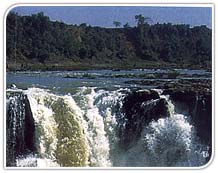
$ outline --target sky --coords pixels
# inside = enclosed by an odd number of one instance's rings
[[[212,26],[212,7],[179,7],[143,6],[25,6],[21,7],[16,7],[11,11],[14,11],[21,15],[29,15],[34,14],[40,12],[44,12],[44,15],[49,16],[51,20],[56,21],[60,21],[64,22],[68,24],[77,24],[86,23],[92,26],[113,27],[113,21],[119,21],[123,25],[128,22],[131,27],[136,25],[135,15],[141,14],[145,17],[149,17],[153,20],[153,24],[158,23],[186,24],[188,24],[191,26],[202,25],[207,25],[210,29]]]

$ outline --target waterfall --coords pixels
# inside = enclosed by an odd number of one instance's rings
[[[95,92],[95,88],[81,87],[77,94],[75,96],[78,102],[78,104],[84,111],[84,118],[87,122],[87,138],[89,142],[90,154],[90,166],[98,166],[105,167],[112,166],[113,162],[111,159],[114,151],[114,148],[118,142],[118,138],[116,130],[117,125],[115,105],[120,104],[120,100],[124,95],[118,91],[111,92],[102,90]],[[118,106],[121,107],[121,105]]]
[[[24,98],[22,94],[18,93],[17,95],[12,96],[11,95],[7,101],[7,113],[8,111],[7,120],[7,145],[12,149],[7,149],[7,165],[10,166],[15,166],[15,159],[16,155],[18,155],[23,152],[24,148],[24,131],[21,129],[24,129],[24,121],[23,121],[25,117],[25,109],[22,101],[23,101]]]
[[[8,93],[9,93],[9,97],[7,99],[6,112],[7,110],[6,127],[6,131],[7,147],[6,151],[7,159],[6,164],[9,166],[16,166],[16,158],[17,156],[30,153],[36,150],[35,148],[34,139],[34,135],[35,129],[32,114],[30,110],[31,109],[27,98],[21,91],[17,90],[9,90]]]
[[[99,113],[98,109],[96,105],[94,105],[94,100],[95,94],[94,89],[91,89],[91,92],[87,94],[83,94],[84,99],[85,101],[84,116],[87,122],[87,134],[86,136],[89,142],[90,154],[90,166],[101,166],[105,167],[107,166],[111,166],[111,163],[109,159],[109,149],[110,151],[109,145],[109,141],[106,135],[103,118]],[[82,93],[84,93],[87,89],[88,88],[82,88]]]
[[[160,119],[152,122],[144,129],[143,134],[144,149],[147,155],[149,155],[149,162],[150,166],[200,166],[206,163],[206,159],[208,156],[208,148],[205,146],[200,144],[200,141],[196,138],[195,133],[194,127],[188,123],[187,119],[184,115],[180,114],[174,114],[173,116],[164,119]]]
[[[195,127],[191,125],[187,117],[181,114],[177,114],[174,109],[175,107],[169,98],[169,96],[161,95],[160,94],[160,98],[165,99],[168,103],[167,105],[170,116],[156,120],[151,121],[148,125],[144,125],[141,136],[138,141],[135,141],[131,147],[124,151],[120,152],[115,166],[136,167],[134,166],[143,167],[147,166],[156,167],[163,167],[172,166],[176,167],[201,166],[207,163],[207,159],[209,156],[209,148],[201,143],[200,139],[196,136],[196,132]],[[151,101],[147,101],[140,104],[147,107]],[[155,102],[155,100],[152,101]]]
[[[32,109],[33,115],[36,122],[37,130],[37,135],[39,139],[39,149],[40,157],[53,160],[53,161],[58,163],[61,166],[86,166],[88,162],[88,151],[84,128],[85,127],[82,115],[82,112],[78,106],[77,106],[72,97],[67,95],[63,96],[59,96],[51,93],[45,90],[36,88],[28,89],[26,93],[30,102]]]
[[[168,96],[161,95],[162,91],[149,90],[133,92],[128,89],[121,89],[110,91],[92,87],[79,87],[74,93],[62,95],[53,92],[49,90],[37,88],[31,88],[17,92],[8,92],[7,105],[7,163],[12,162],[7,166],[36,167],[107,167],[118,166],[125,167],[174,166],[200,166],[205,164],[208,157],[208,147],[202,144],[200,140],[196,135],[196,131],[194,126],[186,115],[175,113],[175,107]]]

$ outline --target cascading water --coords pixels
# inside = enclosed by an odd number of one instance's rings
[[[174,106],[167,96],[161,95],[159,99],[151,99],[144,101],[138,105],[144,111],[132,110],[134,119],[140,112],[140,116],[149,115],[155,112],[159,112],[163,109],[156,108],[161,105],[164,106],[166,101],[170,116],[165,117],[161,115],[157,120],[153,120],[147,124],[142,122],[132,122],[136,124],[132,129],[128,129],[126,123],[130,120],[126,117],[123,107],[124,98],[131,92],[129,89],[122,89],[111,91],[90,87],[80,87],[74,94],[62,95],[55,94],[48,90],[36,88],[30,88],[21,92],[23,94],[10,93],[7,102],[7,145],[7,160],[14,163],[7,166],[19,166],[23,167],[27,166],[42,167],[71,167],[80,166],[85,167],[89,166],[94,167],[104,167],[119,166],[123,167],[132,166],[148,167],[149,166],[200,166],[205,164],[208,156],[208,148],[202,144],[196,135],[194,126],[192,126],[184,115],[175,113]],[[123,137],[128,130],[134,130],[130,133],[133,134],[140,131],[139,138],[135,138],[125,147],[122,141]],[[32,140],[34,140],[34,144],[27,144],[28,139],[24,137],[29,127],[34,128]],[[28,111],[32,118],[26,119],[31,122],[28,126],[22,125]],[[26,102],[21,101],[27,96],[31,112],[26,109]],[[17,145],[23,145],[23,149],[13,154]],[[16,136],[24,136],[20,143]],[[164,104],[161,103],[164,98]]]
[[[27,91],[27,95],[29,99],[33,114],[39,134],[36,135],[39,137],[39,151],[41,157],[46,158],[53,160],[62,166],[83,166],[87,164],[88,160],[87,142],[85,137],[84,130],[85,125],[83,125],[84,121],[83,122],[82,112],[76,104],[71,96],[59,96],[50,93],[44,90],[34,88]]]
[[[94,105],[94,101],[95,93],[93,89],[91,89],[89,94],[84,95],[82,94],[84,98],[83,99],[84,103],[85,101],[84,108],[84,116],[87,122],[87,134],[86,136],[89,142],[90,154],[90,165],[93,166],[111,166],[111,163],[109,159],[109,143],[108,139],[106,135],[103,118],[99,113],[96,105]],[[84,93],[87,89],[88,88],[82,88],[82,93]]]
[[[7,101],[7,109],[6,109],[8,113],[7,118],[7,145],[8,145],[7,152],[7,165],[14,166],[15,158],[16,160],[15,155],[19,155],[18,154],[23,152],[24,148],[24,134],[22,129],[24,128],[24,121],[23,121],[25,117],[25,109],[23,104],[22,101],[25,98],[19,93],[14,96],[9,97],[9,98]],[[11,148],[11,150],[8,149],[9,148]],[[17,140],[18,138],[19,140],[19,141]]]
[[[164,119],[160,119],[157,121],[151,122],[145,129],[143,133],[144,149],[146,154],[149,155],[149,165],[152,166],[200,166],[204,164],[208,155],[206,146],[199,144],[194,133],[194,127],[188,123],[185,116],[181,114],[175,114],[172,116]],[[197,150],[199,146],[202,150]]]
[[[95,88],[82,87],[79,91],[75,96],[79,106],[84,110],[84,118],[87,122],[87,138],[89,142],[90,154],[90,162],[89,166],[100,166],[105,167],[112,166],[113,162],[111,158],[113,150],[118,141],[118,138],[116,132],[117,121],[115,115],[116,113],[114,109],[115,105],[120,104],[119,100],[122,99],[123,94],[118,91],[111,92],[102,90],[95,92]]]
[[[6,112],[7,110],[6,129],[6,137],[7,141],[6,156],[7,157],[6,164],[8,166],[16,166],[16,156],[19,156],[23,154],[28,154],[36,150],[34,142],[34,134],[35,130],[33,120],[32,114],[30,110],[30,107],[29,102],[26,96],[19,90],[9,90],[8,92],[9,96],[7,99]]]

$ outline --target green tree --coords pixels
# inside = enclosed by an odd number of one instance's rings
[[[143,15],[139,14],[140,15],[135,15],[135,20],[136,18],[137,24],[138,26],[143,25],[145,22],[145,17]]]
[[[151,22],[153,22],[151,18],[149,17],[145,17],[141,14],[137,15],[135,15],[135,18],[137,22],[138,27],[139,26],[150,23]]]
[[[121,26],[121,22],[117,21],[114,21],[113,24],[114,24],[116,28]]]

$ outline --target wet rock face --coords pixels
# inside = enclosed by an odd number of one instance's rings
[[[174,105],[175,105],[175,110],[178,114],[179,113],[183,114],[187,116],[192,115],[194,114],[195,108],[194,110],[196,103],[196,92],[187,90],[183,90],[172,89],[168,90],[165,90],[162,94],[166,95],[170,95],[170,99],[172,100]]]
[[[202,140],[203,141],[210,146],[211,146],[212,140],[212,96],[209,94],[205,95],[203,95],[197,96],[196,105],[194,113],[191,115],[193,118],[193,120],[197,129],[197,133],[198,135]]]
[[[29,101],[26,95],[25,96],[24,102],[25,108],[25,126],[24,131],[25,129],[24,133],[25,137],[24,135],[25,143],[25,148],[27,152],[34,152],[36,151],[35,140],[36,140],[35,137],[35,124],[31,109]]]
[[[6,127],[7,142],[6,146],[7,146],[6,152],[7,156],[7,166],[15,166],[16,161],[16,157],[18,154],[23,152],[24,148],[23,141],[24,141],[24,137],[22,127],[23,129],[24,124],[23,120],[25,116],[24,106],[23,104],[24,96],[20,93],[12,93],[10,96],[8,106],[8,108],[6,120],[6,124],[7,128]]]
[[[171,97],[172,100],[182,102],[191,102],[195,101],[196,97],[196,93],[193,91],[174,91],[176,92],[172,92]]]
[[[168,108],[168,104],[166,100],[162,98],[160,98],[158,93],[156,91],[150,90],[141,90],[143,91],[139,91],[133,92],[127,95],[124,100],[123,105],[123,110],[124,116],[126,119],[126,123],[124,127],[120,133],[120,137],[123,145],[124,145],[124,147],[128,148],[132,141],[137,141],[138,137],[139,138],[143,128],[144,127],[149,124],[152,120],[157,120],[161,118],[169,116]]]
[[[6,145],[6,159],[7,157],[6,164],[8,166],[15,166],[16,162],[16,157],[19,155],[24,155],[30,152],[31,152],[35,151],[34,140],[34,134],[35,130],[34,121],[31,110],[29,102],[27,96],[25,95],[21,92],[11,92],[9,98],[8,107],[7,111],[6,120],[6,134],[7,138]]]
[[[211,146],[212,136],[212,96],[210,91],[196,92],[198,91],[191,90],[193,91],[187,90],[180,91],[176,90],[164,91],[164,93],[169,95],[175,106],[175,110],[177,113],[181,113],[185,115],[190,117],[191,121],[196,128],[197,134],[204,143],[210,146]]]

